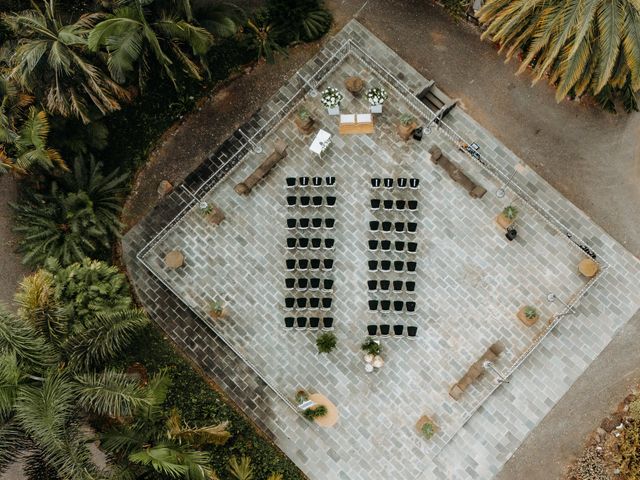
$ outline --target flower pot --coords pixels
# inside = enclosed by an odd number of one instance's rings
[[[503,213],[500,213],[496,218],[496,223],[502,228],[506,230],[509,227],[514,223],[515,219],[510,219],[506,217]]]
[[[525,325],[529,327],[534,325],[537,321],[539,319],[539,315],[537,315],[533,318],[529,318],[524,314],[525,307],[523,307],[518,311],[517,316],[517,318]]]
[[[416,424],[416,429],[419,434],[424,438],[428,440],[436,433],[439,431],[438,427],[432,419],[428,415],[424,415],[419,418]],[[432,432],[430,436],[426,436],[425,432],[423,431],[423,427],[428,424],[431,424],[432,428]]]
[[[377,104],[379,105],[371,105],[370,108],[370,112],[373,113],[379,114],[382,113],[382,104]]]
[[[384,360],[379,356],[375,356],[373,359],[372,363],[371,363],[374,368],[381,368],[384,364]]]
[[[308,134],[312,133],[313,129],[314,121],[311,117],[305,118],[307,119],[302,119],[298,116],[296,116],[295,121],[295,123],[299,130],[304,134]]]
[[[353,96],[358,97],[361,93],[364,87],[364,81],[358,77],[353,76],[349,77],[345,80],[345,87]]]
[[[340,114],[340,109],[339,105],[337,105],[333,107],[327,107],[327,111],[329,115],[334,116],[336,116]]]
[[[397,131],[399,136],[405,141],[407,141],[412,135],[414,129],[417,128],[417,124],[415,122],[411,122],[411,123],[406,125],[400,124],[398,126]]]
[[[225,309],[221,309],[223,310],[211,310],[209,313],[211,317],[215,319],[224,317],[225,313]]]
[[[206,214],[205,218],[207,222],[213,225],[219,225],[225,218],[225,216],[221,209],[215,206],[211,206],[211,211]]]
[[[374,357],[374,355],[368,353],[364,355],[364,358],[365,362],[370,363],[373,361]]]

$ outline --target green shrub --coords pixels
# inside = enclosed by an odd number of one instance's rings
[[[255,479],[267,478],[272,472],[281,472],[286,480],[301,480],[305,478],[300,470],[266,438],[259,434],[252,424],[242,412],[238,410],[221,391],[212,389],[184,358],[174,350],[169,340],[165,339],[155,327],[149,326],[131,343],[130,348],[113,363],[114,367],[125,368],[135,362],[143,364],[151,375],[165,368],[172,380],[172,386],[168,393],[164,408],[168,410],[175,407],[181,414],[183,420],[191,424],[208,424],[216,421],[229,420],[231,437],[224,446],[208,446],[206,450],[211,453],[212,466],[216,472],[225,473],[230,456],[250,455]]]
[[[619,458],[620,478],[634,479],[640,478],[640,422],[633,420],[628,422],[622,431],[622,435],[619,447]]]
[[[66,313],[80,323],[84,323],[97,314],[104,312],[129,308],[132,303],[126,276],[119,271],[117,267],[109,265],[105,262],[84,258],[81,262],[63,267],[56,261],[50,258],[45,267],[52,274],[55,287],[55,297]]]
[[[537,311],[534,307],[530,306],[525,306],[523,312],[526,318],[529,319],[533,319],[537,317],[538,316],[538,312]]]
[[[629,403],[629,408],[628,413],[631,418],[636,421],[640,422],[640,398],[638,398]]]
[[[503,209],[502,214],[503,216],[509,220],[515,220],[518,214],[518,209],[511,205],[509,205]]]

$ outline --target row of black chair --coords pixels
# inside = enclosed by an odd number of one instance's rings
[[[308,298],[304,297],[300,297],[296,298],[292,297],[285,297],[285,310],[290,310],[294,309],[301,310],[316,310],[320,309],[325,311],[330,309],[332,304],[332,297],[326,297],[323,298],[315,297]]]
[[[306,271],[308,270],[313,271],[317,271],[321,269],[324,271],[330,271],[333,269],[334,259],[308,259],[304,258],[302,259],[286,259],[286,270],[289,271]]]
[[[417,211],[418,205],[418,200],[403,200],[399,199],[395,201],[391,199],[382,199],[374,198],[370,200],[371,210],[378,210],[382,207],[385,211],[386,210],[404,211],[405,209],[409,211]]]
[[[375,272],[379,271],[384,272],[388,272],[392,271],[392,266],[394,272],[399,273],[404,272],[406,266],[406,272],[412,274],[416,273],[417,266],[417,262],[413,261],[409,261],[405,263],[404,261],[398,260],[392,262],[391,260],[368,260],[368,266],[369,272]]]
[[[407,291],[405,292],[411,293],[415,292],[415,287],[416,283],[413,281],[408,281],[396,280],[392,281],[388,280],[368,280],[367,284],[369,292],[374,292],[381,291],[385,292],[389,291],[398,292]]]
[[[295,249],[302,250],[310,249],[311,250],[318,250],[321,248],[328,250],[333,250],[335,247],[335,240],[330,238],[320,239],[322,238],[287,238],[286,248],[289,250]],[[323,239],[324,241],[324,247],[323,244]]]
[[[376,251],[379,249],[384,252],[391,251],[392,244],[396,252],[401,252],[405,251],[409,253],[416,253],[417,251],[418,244],[415,242],[395,241],[393,242],[389,240],[368,240],[368,247],[370,251]]]
[[[287,218],[286,222],[287,224],[287,229],[296,229],[304,230],[309,228],[314,229],[318,229],[322,228],[323,224],[325,229],[333,229],[335,226],[335,218],[298,218],[300,219],[292,218]]]
[[[300,330],[305,329],[315,330],[319,328],[321,323],[322,324],[321,328],[324,330],[333,330],[333,317],[322,317],[324,318],[316,317],[284,317],[284,325],[286,329],[292,329],[295,324],[296,329]]]
[[[336,196],[310,196],[304,195],[299,197],[295,196],[286,196],[287,207],[294,207],[297,205],[301,207],[321,207],[324,205],[331,208],[335,207],[336,201]]]
[[[392,311],[396,313],[400,313],[404,311],[409,314],[416,314],[416,302],[412,301],[408,301],[396,300],[393,301],[389,300],[369,300],[368,303],[370,311],[380,311],[383,313],[387,313]]]
[[[332,292],[334,280],[333,279],[307,278],[293,278],[289,277],[285,279],[285,288],[288,290],[293,290],[294,288],[298,291],[316,291],[321,290],[324,292]]]
[[[385,337],[389,337],[391,332],[391,326],[388,324],[383,324],[379,325],[367,325],[367,332],[370,337],[378,336]],[[393,325],[393,337],[405,337],[405,326],[400,324],[401,325]],[[417,326],[407,326],[406,331],[406,336],[413,339],[417,337]]]
[[[370,229],[372,232],[376,232],[380,231],[387,232],[395,231],[397,233],[401,233],[406,232],[412,234],[416,234],[418,224],[415,222],[401,222],[379,221],[375,220],[369,222]]]
[[[379,188],[382,186],[386,189],[393,189],[394,185],[394,179],[389,177],[381,179],[382,178],[373,177],[375,178],[371,178],[371,184],[372,188]],[[419,185],[419,178],[411,178],[409,179],[400,177],[402,178],[397,178],[397,188],[404,189],[408,187],[411,189],[417,189]]]
[[[321,187],[323,184],[323,178],[320,176],[315,176],[311,178],[307,176],[302,176],[297,178],[295,177],[286,177],[286,184],[287,188],[306,187],[310,185],[314,187]],[[324,185],[328,187],[334,187],[336,182],[335,177],[331,176],[326,176],[324,179]]]

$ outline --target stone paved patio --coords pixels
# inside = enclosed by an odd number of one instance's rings
[[[492,193],[502,184],[479,163],[457,151],[444,130],[436,129],[422,141],[403,144],[394,132],[394,123],[402,111],[420,112],[415,102],[404,97],[405,90],[417,92],[428,82],[359,25],[352,21],[301,74],[319,73],[347,38],[367,51],[368,59],[362,59],[357,48],[336,63],[319,86],[341,86],[343,78],[357,72],[371,85],[385,84],[391,94],[373,136],[335,136],[331,150],[320,160],[307,150],[311,138],[296,133],[290,113],[260,140],[267,153],[253,154],[245,148],[233,156],[239,142],[234,138],[185,183],[224,210],[228,218],[220,227],[209,227],[193,208],[190,196],[180,189],[124,239],[125,257],[140,296],[161,326],[265,427],[281,447],[311,478],[365,479],[375,474],[384,478],[491,478],[530,430],[606,344],[616,330],[637,308],[639,297],[633,286],[639,277],[638,262],[457,108],[446,119],[457,133],[480,144],[483,156],[495,172],[513,172],[515,188],[502,201]],[[418,340],[392,339],[383,341],[386,366],[379,372],[365,375],[359,350],[368,323],[378,323],[367,310],[366,260],[375,257],[366,250],[367,222],[376,216],[368,209],[370,175],[420,177],[421,189],[394,196],[418,199],[418,267],[415,317],[400,316],[402,323],[419,325]],[[337,176],[335,277],[333,315],[339,340],[338,349],[327,357],[317,355],[312,332],[287,332],[282,328],[286,218],[292,211],[284,206],[286,176],[329,174]],[[586,284],[576,272],[576,264],[585,255],[565,232],[580,236],[608,267],[571,316],[566,316],[509,380],[483,402],[496,385],[488,374],[455,403],[446,392],[489,345],[498,339],[508,347],[495,366],[507,373],[562,305],[545,302],[549,291],[568,301]],[[285,400],[299,387],[323,392],[339,406],[342,421],[332,431],[321,431],[295,415]],[[263,160],[277,138],[287,139],[289,154],[247,198],[241,198],[231,189]],[[490,192],[481,199],[472,199],[439,168],[431,163],[426,150],[434,143]],[[249,133],[265,125],[270,115],[286,105],[288,113],[304,100],[296,93],[301,82],[293,78],[245,130]],[[507,243],[492,219],[511,200],[520,208],[517,242]],[[442,430],[429,442],[422,441],[412,429],[421,414],[432,413]],[[537,306],[544,316],[536,327],[526,328],[515,319],[515,311],[525,303]],[[161,257],[175,247],[186,253],[187,267],[171,273],[162,267]],[[322,128],[337,134],[336,120],[327,116],[315,98],[304,99]],[[230,312],[227,318],[213,322],[206,314],[208,301],[223,296]],[[185,213],[136,257],[139,250],[182,208]],[[362,100],[347,100],[342,111],[365,111]],[[196,318],[170,296],[167,286],[201,319]],[[392,73],[402,79],[402,86],[387,85]],[[237,362],[239,353],[253,368]],[[297,216],[315,216],[300,209]],[[141,259],[156,277],[142,268]],[[533,208],[520,197],[534,200]]]

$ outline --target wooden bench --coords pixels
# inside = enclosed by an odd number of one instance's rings
[[[287,145],[283,140],[279,139],[275,142],[275,149],[260,166],[257,167],[245,180],[234,187],[235,192],[241,195],[248,195],[256,184],[282,159],[287,156]]]
[[[472,198],[482,198],[486,192],[486,189],[479,185],[478,185],[465,174],[458,166],[443,155],[439,147],[434,145],[430,147],[429,152],[431,156],[431,160],[434,164],[439,165],[446,171],[453,180],[463,186]]]
[[[373,116],[370,114],[340,114],[339,134],[343,135],[348,134],[369,134],[374,132]]]
[[[466,389],[476,380],[483,375],[485,370],[483,365],[485,361],[495,362],[504,350],[504,346],[500,342],[496,342],[488,348],[482,356],[474,363],[460,380],[449,389],[449,394],[455,401],[459,400]]]

